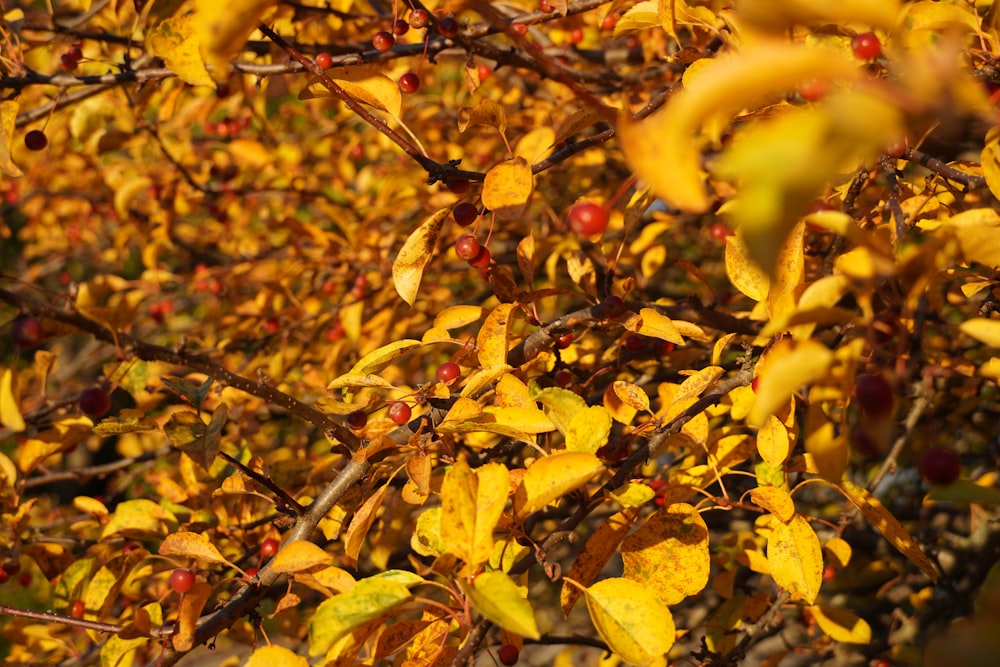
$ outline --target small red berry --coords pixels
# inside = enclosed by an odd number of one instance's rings
[[[572,332],[564,334],[556,339],[554,344],[556,348],[561,349],[565,349],[569,347],[573,342],[574,336]]]
[[[710,226],[710,234],[717,242],[725,243],[726,238],[734,234],[733,233],[724,222],[719,221]]]
[[[751,382],[751,387],[753,392],[756,393],[759,391],[760,377],[759,375],[754,376]]]
[[[347,425],[352,429],[357,430],[364,428],[367,423],[367,414],[362,410],[357,410],[347,415],[346,420]]]
[[[832,565],[828,565],[824,567],[822,577],[823,581],[830,581],[836,577],[837,571]]]
[[[568,368],[564,368],[557,371],[554,376],[554,381],[557,386],[563,388],[570,386],[573,381],[573,374]]]
[[[437,27],[438,32],[443,36],[447,38],[453,38],[459,34],[460,28],[458,21],[453,16],[446,16],[439,20]]]
[[[389,403],[387,411],[387,415],[392,422],[398,425],[402,425],[408,423],[411,417],[412,411],[409,405],[400,401],[394,401]]]
[[[268,538],[263,540],[260,547],[260,553],[263,558],[271,558],[278,552],[279,544],[277,540],[273,538]]]
[[[245,571],[246,576],[248,579],[256,576],[259,572],[259,568],[255,567],[251,567]]]
[[[642,337],[636,334],[630,334],[625,337],[624,344],[625,349],[632,351],[639,351],[645,349],[646,345]]]
[[[478,208],[474,205],[468,202],[461,202],[453,208],[452,213],[455,222],[460,226],[465,227],[471,225],[478,218],[479,214]]]
[[[86,610],[84,602],[81,600],[75,600],[72,604],[70,608],[70,615],[75,618],[83,618]]]
[[[471,185],[467,179],[461,178],[450,178],[445,181],[445,186],[453,193],[458,194],[462,194],[466,192],[470,189]]]
[[[551,4],[550,0],[539,0],[539,10],[545,13],[548,13],[554,11],[554,7]]]
[[[468,261],[469,265],[477,269],[485,270],[489,267],[492,257],[489,249],[483,246],[474,258]]]
[[[492,76],[493,72],[492,68],[488,65],[484,63],[480,63],[477,67],[477,72],[480,82],[486,81],[488,79]]]
[[[482,247],[479,241],[472,235],[463,235],[456,240],[455,245],[456,255],[461,259],[467,261],[471,261],[477,257]]]
[[[31,585],[32,579],[32,574],[29,572],[25,572],[20,575],[18,579],[18,583],[23,587],[27,587]]]
[[[20,563],[15,561],[11,561],[3,564],[2,569],[8,576],[13,576],[17,574],[21,571],[21,567]]]
[[[72,57],[69,53],[64,53],[60,58],[60,65],[63,70],[67,71],[71,71],[75,70],[78,65],[78,59]]]
[[[853,55],[862,60],[871,60],[877,58],[881,53],[881,44],[879,38],[872,32],[866,32],[854,36],[851,42],[851,47]]]
[[[372,38],[372,43],[375,49],[381,52],[386,52],[392,49],[395,44],[395,39],[391,33],[387,31],[378,31]]]
[[[594,453],[606,463],[616,463],[621,461],[627,457],[629,453],[629,448],[628,439],[621,437],[613,436],[608,442],[597,449]]]
[[[570,43],[574,45],[578,44],[582,42],[584,38],[584,33],[582,29],[579,28],[575,28],[570,31],[569,38]]]
[[[407,72],[402,75],[398,81],[399,88],[403,92],[409,94],[415,93],[420,88],[421,82],[419,76],[412,72]]]
[[[315,60],[315,64],[320,68],[324,70],[331,68],[333,63],[331,54],[325,52],[321,52],[316,56]]]
[[[922,478],[931,485],[949,485],[957,480],[961,472],[961,465],[958,457],[953,450],[938,447],[932,447],[923,453],[919,461],[918,468]]]
[[[892,387],[882,374],[862,374],[856,378],[854,392],[861,410],[865,413],[872,416],[883,416],[888,414],[892,411],[894,394]]]
[[[519,35],[522,36],[526,35],[530,27],[526,23],[518,22],[514,22],[511,26],[514,32]]]
[[[24,138],[25,146],[32,151],[40,151],[46,148],[48,140],[45,134],[42,130],[35,129],[27,132]]]
[[[83,58],[82,47],[80,43],[73,43],[70,47],[65,54],[74,60],[78,61]]]
[[[410,24],[406,20],[398,19],[393,22],[392,33],[397,36],[404,35],[410,29]]]
[[[12,324],[11,337],[16,347],[23,349],[27,349],[35,347],[42,342],[42,331],[40,322],[36,318],[26,315],[22,315],[15,318]]]
[[[889,157],[896,159],[901,159],[905,155],[907,148],[907,143],[904,137],[890,144],[886,147],[885,152]]]
[[[669,354],[674,351],[675,347],[675,343],[671,341],[662,340],[658,340],[656,344],[656,350],[658,354],[665,355]]]
[[[194,574],[188,569],[179,568],[174,570],[170,577],[169,582],[170,587],[177,593],[185,593],[191,590],[195,582]]]
[[[829,84],[826,80],[818,78],[813,78],[801,83],[798,87],[799,94],[805,101],[814,102],[820,100],[825,96],[829,88]]]
[[[603,317],[611,319],[621,317],[626,311],[626,307],[622,298],[615,295],[609,295],[601,302],[601,309]]]
[[[568,211],[567,218],[570,228],[577,234],[583,236],[591,236],[603,233],[608,226],[609,216],[607,209],[593,202],[584,201],[576,204]]]
[[[517,646],[511,645],[503,645],[498,651],[498,658],[500,663],[508,667],[515,665],[519,659],[519,650]]]
[[[79,400],[79,405],[82,412],[90,417],[97,418],[106,414],[110,409],[110,399],[108,395],[102,388],[96,387],[92,387],[81,393]]]
[[[450,384],[456,380],[461,374],[461,370],[458,364],[454,362],[446,362],[437,367],[436,376],[439,381],[446,384]]]
[[[618,18],[615,14],[608,14],[603,20],[601,24],[601,29],[607,31],[611,31],[615,28]]]
[[[412,28],[419,29],[426,27],[429,21],[429,15],[424,9],[416,9],[411,12],[409,19],[409,23]]]

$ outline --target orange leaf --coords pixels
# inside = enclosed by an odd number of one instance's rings
[[[195,632],[197,628],[197,622],[206,603],[213,592],[213,587],[206,582],[196,582],[190,591],[185,593],[182,599],[178,613],[178,632],[172,639],[174,650],[181,652],[191,651],[195,644]]]
[[[299,540],[289,543],[280,549],[271,562],[272,571],[280,573],[292,573],[305,571],[320,566],[326,566],[332,564],[332,556],[314,543],[304,540]]]
[[[209,540],[207,536],[201,533],[179,531],[179,532],[168,535],[160,545],[159,551],[160,555],[176,555],[190,557],[199,561],[225,564],[231,567],[238,569],[234,564],[227,560]]]

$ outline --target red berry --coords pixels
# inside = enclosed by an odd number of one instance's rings
[[[813,78],[801,83],[798,87],[798,92],[803,99],[810,102],[814,102],[823,98],[829,89],[829,84],[825,79]]]
[[[191,590],[195,582],[195,575],[188,569],[179,568],[174,570],[170,577],[169,582],[170,587],[177,593],[185,593]]]
[[[78,65],[78,59],[73,57],[68,53],[64,53],[60,58],[60,65],[62,69],[67,71],[71,71],[75,70]]]
[[[42,130],[35,129],[27,132],[24,138],[25,146],[32,151],[40,151],[46,148],[48,140],[45,134]]]
[[[455,245],[455,250],[458,257],[463,260],[470,261],[477,257],[482,247],[474,235],[463,235],[456,240]]]
[[[833,566],[828,565],[824,567],[822,577],[823,581],[830,581],[836,577],[837,571]]]
[[[410,25],[406,20],[398,19],[394,21],[392,28],[392,33],[397,36],[400,36],[409,31]]]
[[[539,10],[545,13],[548,13],[554,11],[554,6],[553,8],[549,0],[539,0]]]
[[[468,191],[471,186],[469,180],[462,178],[450,178],[445,181],[446,187],[452,192],[456,194],[462,194]]]
[[[484,63],[480,63],[477,67],[477,71],[479,78],[480,82],[485,81],[491,77],[493,73],[492,68],[488,65]]]
[[[606,463],[616,463],[625,459],[629,453],[629,448],[628,439],[621,437],[612,437],[608,442],[597,449],[595,454]]]
[[[883,658],[879,658],[871,663],[871,667],[892,667],[891,662]]]
[[[570,31],[569,39],[570,43],[575,45],[581,43],[584,38],[584,33],[582,29],[578,28],[575,28]]]
[[[918,464],[918,468],[922,478],[931,485],[947,485],[956,481],[959,477],[961,470],[959,458],[952,450],[939,447],[932,447],[923,453]]]
[[[854,56],[862,60],[871,60],[877,58],[881,53],[881,44],[879,39],[872,31],[855,35],[851,42],[851,48]]]
[[[1,568],[0,569],[0,584],[3,584],[10,580],[10,575],[5,571]]]
[[[511,645],[503,645],[498,652],[498,658],[501,664],[509,667],[516,664],[519,659],[519,650],[517,646]]]
[[[421,82],[419,76],[412,72],[407,72],[402,75],[398,81],[399,88],[403,92],[409,94],[415,93],[420,87]]]
[[[603,317],[611,319],[617,318],[621,316],[625,313],[626,309],[625,303],[620,297],[613,295],[609,295],[601,302],[601,309]]]
[[[83,618],[86,610],[84,602],[81,600],[75,600],[72,604],[70,608],[70,615],[75,618]]]
[[[886,147],[885,152],[888,156],[896,159],[900,159],[905,155],[907,148],[907,143],[904,137],[890,144]]]
[[[426,27],[429,21],[428,13],[422,9],[416,9],[410,13],[409,23],[412,28],[419,29]]]
[[[42,331],[40,322],[36,318],[29,316],[23,315],[16,317],[12,324],[11,337],[16,347],[23,349],[27,349],[35,347],[41,343],[42,339]]]
[[[439,20],[437,27],[438,32],[443,36],[447,38],[453,38],[459,34],[460,27],[458,22],[453,16],[446,16]]]
[[[573,381],[573,374],[568,368],[564,368],[557,371],[554,376],[554,381],[557,386],[564,388],[570,386]]]
[[[569,347],[573,342],[574,336],[572,332],[564,334],[556,339],[554,344],[556,348],[561,349],[565,349]]]
[[[719,221],[710,226],[710,234],[717,242],[725,243],[726,238],[734,234],[733,233],[724,222]]]
[[[386,31],[378,31],[372,38],[372,43],[375,49],[382,52],[386,52],[392,49],[395,44],[395,39],[391,33]]]
[[[478,218],[479,214],[478,208],[474,205],[468,202],[462,202],[453,207],[452,214],[457,225],[464,227],[471,225]]]
[[[259,572],[259,568],[255,567],[254,567],[247,569],[245,572],[247,578],[252,578],[256,576]]]
[[[760,377],[759,375],[754,376],[751,382],[751,387],[753,392],[756,393],[759,391]]]
[[[607,209],[592,202],[584,201],[576,204],[568,211],[567,218],[570,227],[577,235],[588,236],[602,234],[607,227],[609,218]]]
[[[126,555],[140,548],[140,545],[132,542],[125,544],[122,548],[122,554]]]
[[[106,414],[110,408],[110,399],[108,395],[102,388],[96,387],[92,387],[82,392],[79,399],[79,405],[82,412],[90,417],[97,418]]]
[[[367,423],[367,414],[362,410],[357,410],[347,415],[346,420],[347,425],[352,429],[357,430],[364,428]]]
[[[482,246],[474,258],[468,261],[469,265],[477,269],[485,270],[488,268],[491,261],[491,254],[488,248]]]
[[[675,347],[675,343],[670,341],[662,340],[658,340],[656,344],[656,350],[658,354],[665,355],[669,354],[674,351]]]
[[[894,392],[889,382],[880,374],[862,374],[856,378],[854,390],[860,409],[865,413],[872,416],[884,416],[891,412],[893,405]]]
[[[862,424],[857,424],[850,434],[850,442],[854,451],[863,457],[870,458],[875,458],[883,455],[882,449],[876,441],[872,437],[867,430]]]
[[[617,23],[618,17],[614,14],[608,14],[603,20],[601,25],[601,29],[607,31],[612,31]]]
[[[15,561],[11,561],[3,564],[2,568],[5,573],[9,576],[13,576],[19,573],[21,569],[21,564]]]
[[[30,572],[22,573],[18,579],[18,583],[23,587],[29,587],[32,581],[32,575]]]
[[[639,351],[645,349],[646,345],[642,337],[636,334],[628,334],[624,341],[624,346],[627,350],[634,351]]]
[[[77,61],[81,60],[83,58],[82,47],[80,43],[73,43],[67,51],[66,55]]]
[[[279,544],[277,540],[273,538],[268,538],[263,540],[260,546],[260,553],[263,558],[271,558],[278,552]]]
[[[326,70],[332,67],[332,57],[329,53],[323,52],[317,55],[315,59],[315,64],[322,69]]]
[[[515,22],[511,26],[514,32],[522,36],[526,35],[528,31],[529,27],[526,23],[519,22]]]
[[[387,415],[392,422],[398,425],[402,425],[409,422],[412,412],[410,406],[400,401],[394,401],[389,403],[387,411]]]
[[[436,376],[439,381],[446,384],[450,384],[456,380],[461,374],[461,370],[458,364],[454,362],[446,362],[437,367]]]

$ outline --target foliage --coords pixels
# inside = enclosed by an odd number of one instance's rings
[[[572,654],[637,664],[776,665],[789,655],[909,664],[993,664],[1000,604],[997,411],[1000,334],[1000,138],[995,93],[1000,87],[1000,12],[991,2],[619,0],[409,3],[267,0],[67,1],[3,6],[0,94],[0,321],[5,324],[0,399],[0,547],[5,661],[77,664],[172,664],[206,643],[255,665],[462,664],[476,659],[565,663]]]

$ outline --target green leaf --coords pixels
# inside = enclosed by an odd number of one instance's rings
[[[361,625],[389,613],[397,606],[410,599],[411,594],[407,586],[389,578],[379,578],[373,577],[359,581],[350,591],[336,595],[322,602],[316,609],[309,622],[309,635],[310,655],[315,656],[325,655],[336,642]]]

